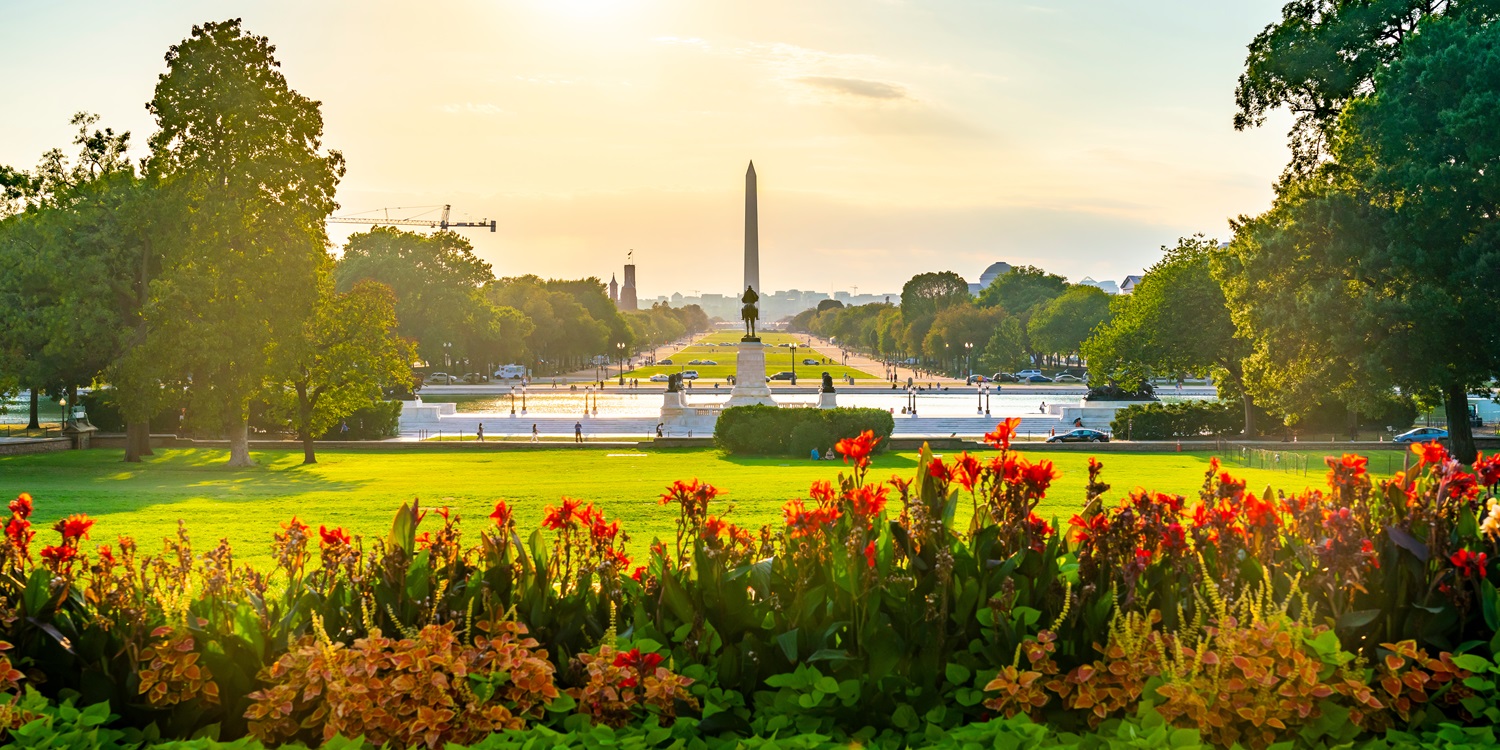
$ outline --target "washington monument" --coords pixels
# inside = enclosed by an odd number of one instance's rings
[[[752,160],[746,174],[745,205],[744,276],[744,286],[748,289],[753,289],[758,296],[760,289],[758,254],[758,220],[757,197],[757,178]]]

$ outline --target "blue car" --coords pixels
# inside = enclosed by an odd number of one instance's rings
[[[1445,440],[1449,437],[1446,429],[1430,427],[1424,427],[1408,431],[1393,438],[1393,442],[1403,444],[1428,442],[1435,440]]]

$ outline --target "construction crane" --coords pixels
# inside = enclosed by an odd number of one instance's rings
[[[496,232],[496,221],[482,219],[477,222],[460,222],[450,221],[450,205],[442,205],[441,210],[441,218],[437,220],[408,218],[404,219],[391,219],[388,214],[392,211],[407,211],[417,209],[435,209],[437,206],[409,207],[393,207],[373,210],[383,212],[384,218],[348,217],[329,217],[327,221],[337,223],[351,223],[402,226],[416,226],[435,227],[445,231],[450,228],[487,227],[491,233]]]

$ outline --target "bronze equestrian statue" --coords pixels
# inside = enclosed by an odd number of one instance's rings
[[[752,287],[748,286],[742,298],[743,305],[742,310],[742,317],[746,326],[746,334],[742,340],[746,341],[755,341],[759,339],[755,336],[755,323],[758,318],[758,309],[756,305],[759,297]]]

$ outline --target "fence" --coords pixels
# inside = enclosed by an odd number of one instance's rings
[[[1221,444],[1218,451],[1223,462],[1245,467],[1276,471],[1305,476],[1321,472],[1325,466],[1324,457],[1329,454],[1306,452],[1283,451]],[[1408,454],[1402,451],[1384,450],[1360,453],[1369,459],[1368,469],[1371,473],[1389,476],[1404,469]]]

